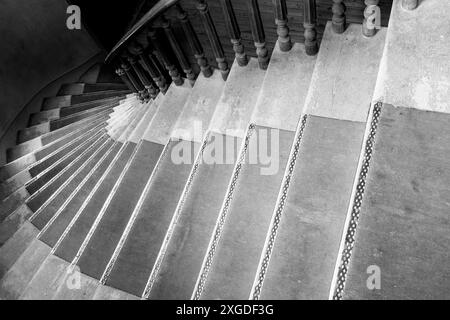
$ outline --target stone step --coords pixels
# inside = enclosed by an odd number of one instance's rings
[[[33,113],[30,117],[29,125],[31,126],[68,116],[95,108],[100,107],[106,105],[111,105],[115,106],[117,103],[121,103],[123,100],[123,98],[117,97],[112,97],[114,98],[109,98],[75,105],[67,107],[53,109],[45,111],[41,111],[37,113]]]
[[[125,230],[103,275],[102,280],[107,285],[138,296],[142,296],[155,259],[155,255],[158,251],[182,190],[193,164],[196,153],[215,110],[225,84],[219,71],[215,71],[212,77],[208,78],[200,76],[197,80],[188,101],[187,101],[171,135],[171,140],[165,149],[153,176],[147,182],[136,207],[127,223]],[[173,156],[178,150],[183,150],[183,158],[187,161],[180,163]]]
[[[19,130],[17,138],[17,144],[19,144],[33,139],[45,134],[61,129],[66,130],[61,134],[66,134],[72,130],[76,130],[78,126],[82,125],[86,122],[94,121],[100,117],[106,116],[110,114],[114,111],[111,107],[107,106],[102,108],[100,112],[96,112],[85,115],[77,115],[48,122],[37,125],[20,130]]]
[[[130,106],[119,106],[119,111],[114,113],[94,115],[87,120],[81,121],[78,123],[70,125],[42,135],[31,140],[21,143],[14,147],[7,150],[7,161],[11,162],[28,154],[41,149],[50,144],[59,140],[73,131],[79,132],[84,130],[84,129],[103,122],[108,122],[115,117],[119,117],[125,114]]]
[[[155,267],[150,278],[147,295],[151,299],[190,299],[195,290],[196,282],[202,266],[203,259],[205,255],[227,192],[241,144],[240,138],[213,133],[211,139],[219,139],[224,141],[218,145],[226,146],[226,140],[235,140],[230,143],[235,149],[225,150],[227,157],[221,164],[212,164],[208,162],[200,164],[192,180],[192,185],[187,189],[186,194],[180,201],[180,206],[175,214],[171,228],[173,233],[170,240],[161,250]],[[296,45],[290,53],[282,53],[277,47],[274,51],[260,91],[256,89],[256,107],[250,109],[250,116],[253,112],[252,121],[264,123],[275,127],[286,126],[295,130],[296,120],[301,111],[302,101],[305,97],[316,58],[306,57],[303,45]],[[292,105],[300,105],[296,110]],[[180,246],[187,250],[179,250]]]
[[[360,25],[350,24],[342,35],[334,33],[330,21],[326,26],[304,107],[304,115],[297,128],[296,136],[282,184],[265,238],[265,243],[259,256],[258,268],[254,275],[250,298],[279,299],[327,299],[334,270],[334,264],[339,250],[337,245],[345,219],[346,207],[351,195],[351,187],[356,170],[367,118],[377,77],[380,58],[383,51],[386,29],[380,29],[373,38],[365,38],[362,34]],[[299,230],[304,231],[299,235],[292,237]]]
[[[2,200],[21,187],[25,185],[35,178],[42,174],[46,171],[49,170],[60,161],[68,154],[83,144],[88,139],[108,125],[106,123],[102,123],[86,132],[78,137],[74,136],[72,141],[70,141],[65,145],[60,148],[46,158],[38,162],[32,163],[32,165],[21,171],[2,183],[0,187],[0,198]]]
[[[31,233],[30,230],[38,230],[43,229],[40,233],[40,237],[47,236],[51,230],[51,226],[55,225],[58,217],[62,214],[63,210],[76,210],[77,198],[81,197],[85,194],[90,192],[89,183],[93,179],[95,184],[96,180],[94,177],[98,176],[104,169],[104,163],[107,167],[116,155],[117,148],[121,143],[108,138],[91,156],[85,163],[80,166],[73,176],[68,179],[68,183],[59,190],[54,198],[44,207],[35,212],[29,209],[29,215],[23,219],[28,218],[32,215],[31,219],[34,225],[30,226],[28,223],[21,227],[19,231],[15,233],[11,240],[19,240],[20,247],[15,249],[15,255],[6,255],[9,259],[2,259],[3,274],[7,265],[11,266],[14,261],[13,259],[18,257],[17,252],[26,247],[27,242],[35,241],[35,238],[27,236]],[[134,120],[130,121],[130,126],[135,126],[135,123],[141,113],[137,112],[134,116]],[[10,247],[15,245],[9,241],[2,250],[10,249]],[[50,222],[46,224],[44,218],[51,218]],[[126,134],[127,130],[121,128],[122,133]]]
[[[82,83],[72,83],[68,84],[63,84],[58,92],[58,96],[65,95],[77,95],[94,92],[112,90],[129,90],[125,84],[115,83],[98,83],[94,84]]]
[[[178,118],[182,111],[181,106],[188,100],[192,89],[186,84],[180,87],[172,85],[169,89],[162,104],[145,133],[123,173],[117,182],[116,187],[109,200],[104,206],[99,214],[93,235],[86,239],[86,244],[82,253],[77,261],[82,273],[99,280],[104,272],[137,202],[163,152],[165,144],[169,138]]]
[[[409,107],[396,107],[386,104],[375,106],[367,136],[370,142],[367,149],[371,156],[360,167],[359,180],[364,180],[365,184],[358,184],[351,199],[348,218],[342,239],[341,252],[338,261],[333,297],[347,299],[397,299],[430,300],[450,298],[449,274],[450,256],[450,237],[449,229],[450,221],[449,164],[448,160],[450,131],[448,125],[450,114],[419,110]],[[376,290],[370,290],[366,284],[378,284],[367,280],[371,275],[380,276],[381,286]],[[346,278],[341,271],[345,264],[347,269]],[[350,210],[354,206],[358,208],[358,215]],[[345,239],[354,239],[351,247]],[[348,258],[343,259],[344,248]]]
[[[55,179],[63,179],[74,170],[74,163],[80,159],[78,158],[85,156],[85,153],[92,151],[93,145],[98,142],[99,139],[103,139],[108,136],[108,129],[103,128],[77,148],[73,150],[57,163],[53,167],[14,192],[2,201],[2,205],[0,208],[0,221],[1,221],[18,209],[20,205],[24,203],[25,200],[29,201],[26,205],[39,207],[47,195],[57,186],[55,185],[51,188],[47,189],[48,186],[53,183]],[[123,119],[119,119],[118,121],[123,121]],[[42,192],[45,188],[46,192]]]
[[[50,109],[69,107],[75,104],[79,104],[113,97],[122,97],[129,93],[129,90],[106,90],[108,91],[95,92],[78,95],[72,95],[60,96],[45,98],[42,104],[42,110],[52,110]]]
[[[450,53],[448,41],[450,34],[450,22],[447,16],[450,9],[450,3],[446,1],[433,0],[421,1],[415,10],[403,10],[401,0],[394,0],[389,21],[389,26],[386,38],[386,44],[382,59],[377,83],[374,95],[375,100],[379,100],[397,106],[402,106],[425,110],[450,113],[450,106],[449,102],[450,94],[449,88],[450,82]],[[414,54],[410,54],[413,50]]]
[[[85,133],[90,131],[92,126],[91,125],[68,134],[52,143],[34,152],[24,156],[1,167],[0,168],[0,181],[4,181],[24,170],[28,167],[45,159],[53,154],[57,151],[69,144],[77,138]],[[132,108],[137,102],[138,104],[137,100],[125,100],[125,102],[121,103],[120,106],[127,104]],[[101,123],[97,125],[104,125],[104,123]],[[128,109],[129,111],[128,107],[124,107]]]

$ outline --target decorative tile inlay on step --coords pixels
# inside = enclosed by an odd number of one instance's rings
[[[373,148],[369,169],[363,167],[351,219],[348,227],[346,244],[352,244],[353,248],[350,261],[344,256],[342,261],[335,298],[358,299],[450,299],[450,189],[449,184],[450,178],[449,149],[450,131],[449,125],[450,115],[388,105],[383,105],[374,142],[366,147],[367,153]],[[340,281],[346,273],[347,281]],[[378,274],[380,278],[379,287],[376,278]],[[360,190],[365,190],[363,199]]]
[[[339,250],[339,246],[358,163],[365,127],[364,123],[309,116],[300,141],[294,146],[289,165],[267,237],[265,249],[262,253],[259,271],[256,275],[254,288],[251,299],[284,299],[288,300],[327,299],[337,257]]]

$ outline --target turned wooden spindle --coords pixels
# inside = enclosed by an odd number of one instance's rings
[[[277,26],[278,42],[281,51],[286,52],[292,48],[292,44],[291,39],[289,34],[288,19],[286,0],[273,0],[275,9],[275,22]]]
[[[225,56],[224,51],[211,16],[209,10],[208,3],[204,0],[197,0],[197,9],[198,9],[209,40],[211,44],[216,60],[218,64],[218,67],[222,74],[222,79],[226,80],[230,71]]]
[[[130,81],[137,90],[141,100],[146,100],[149,98],[149,94],[134,71],[126,60],[126,56],[122,56],[122,61],[121,68],[123,69],[127,76]]]
[[[332,13],[333,11],[332,23],[332,27],[334,32],[340,34],[344,32],[346,27],[346,18],[345,14],[346,8],[343,0],[333,0]]]
[[[403,0],[402,3],[402,7],[407,10],[413,10],[417,8],[418,6],[419,0]]]
[[[316,0],[304,0],[304,24],[305,32],[304,30],[305,44],[305,48],[307,55],[316,55],[318,52],[317,34],[316,27]]]
[[[152,46],[154,50],[153,52],[156,54],[168,72],[172,80],[177,86],[180,86],[185,82],[175,65],[172,61],[165,47],[160,40],[155,29],[149,29],[147,35]]]
[[[225,20],[226,25],[231,42],[233,45],[233,49],[235,53],[235,57],[237,62],[239,66],[246,66],[248,63],[248,58],[245,52],[244,46],[243,46],[241,37],[241,33],[235,14],[231,1],[232,0],[221,0],[221,4]]]
[[[162,93],[166,92],[168,87],[165,79],[161,71],[155,66],[154,62],[146,52],[143,46],[136,42],[132,42],[129,46],[129,51],[140,58],[139,61],[144,69],[149,73],[154,82]]]
[[[119,66],[117,66],[115,71],[116,73],[122,80],[127,86],[129,89],[135,93],[139,93],[135,86],[133,85],[127,76],[124,70]]]
[[[182,49],[177,40],[169,20],[162,16],[160,18],[161,24],[168,40],[171,47],[175,55],[187,78],[193,86],[196,76],[193,70]]]
[[[138,65],[138,60],[134,55],[130,54],[129,53],[126,57],[128,61],[140,80],[149,94],[150,97],[154,99],[158,95],[158,91],[154,86],[152,82],[145,71],[139,63]]]
[[[376,27],[379,12],[379,6],[378,8],[379,0],[365,0],[365,3],[366,7],[364,13],[364,18],[362,26],[362,31],[364,36],[369,37],[371,37],[375,35],[377,31],[377,25]]]
[[[257,0],[246,0],[249,12],[250,24],[255,45],[259,64],[260,68],[265,70],[268,66],[269,62],[269,53],[266,47],[265,38],[265,34],[261,17],[258,2]]]
[[[193,28],[191,23],[188,18],[187,14],[179,4],[176,7],[177,13],[177,17],[179,20],[187,40],[201,70],[201,71],[205,77],[210,77],[213,73],[211,68],[207,60],[202,46]]]

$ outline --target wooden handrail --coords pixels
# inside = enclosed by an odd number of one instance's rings
[[[113,48],[107,56],[105,62],[111,61],[117,54],[119,50],[127,41],[144,27],[148,23],[172,6],[176,4],[180,0],[161,0],[153,6],[133,27],[129,30]]]

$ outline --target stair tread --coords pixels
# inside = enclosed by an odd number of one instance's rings
[[[384,104],[382,108],[379,120],[359,218],[353,250],[344,291],[344,299],[448,299],[450,290],[448,279],[450,262],[449,213],[450,194],[449,189],[450,173],[448,160],[450,131],[448,125],[450,118],[449,114],[423,111],[406,107],[396,107]],[[378,266],[382,273],[382,285],[380,290],[367,290],[366,281],[360,282],[361,274],[366,279],[368,266]],[[427,276],[417,277],[418,273]]]
[[[379,29],[374,37],[367,38],[362,35],[360,24],[349,24],[344,34],[337,34],[332,29],[332,22],[327,22],[311,81],[311,86],[306,99],[305,113],[313,115],[339,119],[366,122],[376,83],[386,37],[386,28]]]
[[[218,133],[225,134],[236,135],[242,137],[244,136],[258,97],[266,72],[260,69],[257,59],[251,58],[247,66],[243,67],[239,67],[236,61],[234,63],[229,74],[221,97],[216,107],[216,111],[213,115],[209,129]]]
[[[298,120],[303,109],[308,92],[317,57],[305,55],[305,45],[296,43],[289,52],[282,52],[277,44],[274,49],[256,105],[251,121],[259,125],[287,130],[295,131],[297,126]]]
[[[224,161],[224,164],[211,164],[207,162],[200,163],[197,171],[194,176],[192,184],[183,198],[180,198],[179,203],[183,202],[179,212],[174,213],[179,217],[173,218],[171,226],[172,235],[163,252],[158,252],[161,256],[155,262],[155,256],[150,256],[154,259],[147,261],[147,268],[157,264],[161,264],[160,270],[155,270],[152,280],[152,287],[149,293],[149,299],[170,299],[190,299],[194,290],[198,275],[201,269],[202,263],[224,199],[239,151],[240,138],[231,138],[234,142],[234,160],[229,163]],[[211,134],[210,139],[221,139],[223,147],[227,145],[228,136],[217,134]],[[134,262],[147,258],[148,253],[133,257]],[[207,161],[209,152],[206,148],[205,156],[201,158]],[[157,231],[149,228],[147,232],[151,234]],[[146,265],[140,261],[139,265]]]
[[[236,187],[226,217],[226,222],[221,233],[220,242],[217,247],[201,299],[248,299],[249,297],[260,255],[263,248],[265,239],[282,181],[283,176],[294,137],[294,132],[283,130],[275,131],[279,133],[278,137],[267,134],[267,128],[257,126],[250,138],[249,150],[253,149],[252,145],[257,143],[261,133],[266,132],[267,136],[276,141],[275,146],[279,151],[272,149],[273,145],[268,146],[268,154],[274,155],[271,151],[276,152],[277,171],[271,174],[263,175],[261,170],[267,166],[260,164],[250,164],[248,160],[242,167]]]
[[[449,95],[448,87],[450,82],[450,52],[448,43],[445,39],[450,39],[450,25],[447,14],[450,10],[450,5],[448,1],[433,0],[421,1],[418,7],[413,10],[406,10],[402,8],[402,1],[394,1],[391,12],[386,40],[386,47],[381,64],[380,72],[374,94],[374,98],[394,105],[448,113],[450,112]]]
[[[366,124],[319,117],[309,116],[300,143],[299,155],[296,161],[287,195],[287,199],[284,204],[268,269],[265,275],[261,299],[281,299],[292,300],[315,299],[328,300],[330,285],[339,249],[339,245],[351,195]],[[278,201],[277,210],[282,205]]]

